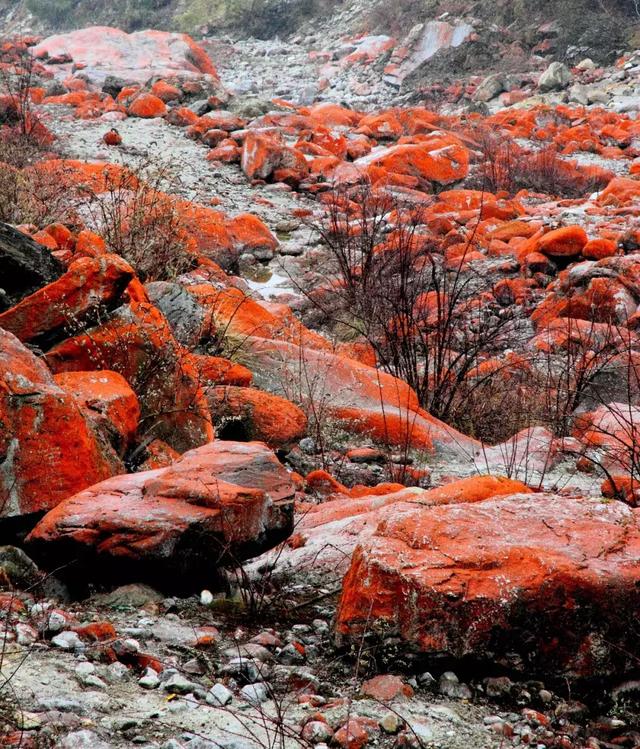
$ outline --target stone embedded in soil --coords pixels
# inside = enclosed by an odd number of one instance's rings
[[[295,488],[287,472],[270,450],[260,443],[239,443],[218,441],[185,454],[170,467],[149,472],[119,476],[96,485],[72,497],[45,516],[28,537],[28,544],[35,556],[50,568],[78,560],[63,573],[73,579],[90,580],[101,579],[118,582],[143,581],[165,589],[197,591],[216,582],[216,569],[221,564],[237,563],[249,557],[258,555],[286,538],[292,530]]]
[[[621,502],[543,494],[519,494],[468,505],[450,505],[442,507],[398,507],[379,524],[374,534],[357,548],[345,579],[336,628],[342,637],[359,637],[371,620],[388,634],[394,633],[424,654],[483,659],[507,663],[514,652],[527,668],[575,678],[613,675],[623,667],[629,655],[638,655],[638,644],[627,624],[640,608],[640,515]]]

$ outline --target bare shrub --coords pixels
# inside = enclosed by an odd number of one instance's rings
[[[327,251],[327,282],[324,287],[306,292],[312,304],[321,311],[327,322],[347,337],[364,339],[375,353],[379,366],[408,384],[415,391],[422,406],[440,419],[454,424],[463,391],[468,392],[470,374],[488,357],[502,348],[511,323],[510,311],[492,304],[479,293],[484,280],[465,265],[465,258],[472,248],[473,235],[454,267],[446,266],[433,239],[423,226],[420,211],[364,186],[349,194],[336,193],[328,205],[326,222],[314,226]]]
[[[143,282],[172,279],[194,266],[194,257],[190,245],[191,238],[182,226],[182,219],[174,201],[165,191],[174,191],[178,178],[172,165],[147,157],[132,166],[108,172],[105,176],[105,190],[98,190],[88,184],[78,187],[77,209],[88,225],[103,236],[109,249],[129,262]]]
[[[510,135],[501,129],[482,126],[475,129],[473,134],[482,154],[482,161],[478,176],[479,185],[491,192],[505,192],[512,195],[523,189],[570,198],[584,196],[603,186],[601,180],[561,157],[553,145],[546,146],[538,151],[527,150],[518,145]]]

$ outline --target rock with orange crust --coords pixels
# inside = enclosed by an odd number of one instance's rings
[[[273,136],[252,130],[248,130],[244,139],[241,160],[241,166],[246,176],[252,179],[267,179],[280,169],[292,170],[302,176],[308,174],[309,168],[303,154],[298,151],[279,142]]]
[[[640,605],[640,514],[621,502],[543,494],[517,494],[472,505],[452,505],[434,508],[405,505],[383,519],[372,537],[357,548],[344,582],[337,618],[337,631],[343,639],[362,637],[363,630],[391,632],[418,650],[431,655],[503,659],[514,653],[530,668],[571,679],[610,675],[624,670],[626,659],[640,655],[640,646],[628,626],[629,612],[638,612]]]
[[[118,455],[123,458],[134,440],[140,416],[140,408],[137,397],[125,379],[118,373],[107,370],[96,372],[66,372],[55,375],[54,380],[59,386],[73,397],[94,427],[112,446]]]
[[[42,346],[48,346],[64,338],[70,330],[76,329],[91,317],[108,311],[118,305],[125,289],[135,275],[133,269],[119,255],[105,254],[98,257],[83,257],[72,263],[67,272],[51,283],[41,288],[0,315],[0,326],[16,335],[22,342],[36,342]]]
[[[63,341],[51,348],[46,355],[47,362],[54,372],[113,370],[122,375],[138,396],[142,412],[141,429],[145,435],[163,439],[180,452],[207,443],[214,437],[208,407],[198,380],[198,375],[191,362],[188,353],[176,341],[166,320],[159,310],[149,302],[132,302],[117,309],[100,324]]]
[[[94,483],[105,479],[123,470],[122,463],[111,449],[106,449],[72,395],[58,385],[42,361],[35,356],[12,334],[0,328],[0,454],[4,455],[0,474],[0,517],[30,514],[50,509],[66,498]]]
[[[305,435],[307,427],[307,419],[303,411],[285,398],[251,388],[228,386],[217,386],[206,390],[207,399],[218,437],[223,439],[225,434],[233,435],[236,439],[240,438],[261,441],[275,449],[296,443]]]
[[[168,468],[115,477],[76,494],[44,517],[28,537],[30,552],[47,568],[68,564],[64,574],[82,581],[99,579],[113,583],[147,582],[166,591],[195,592],[218,584],[217,570],[220,565],[238,562],[261,553],[284,540],[293,529],[293,503],[295,487],[286,470],[271,451],[262,444],[217,441],[185,454]]]

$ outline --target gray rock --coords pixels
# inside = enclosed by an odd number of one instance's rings
[[[185,695],[200,690],[200,685],[196,684],[180,674],[176,672],[167,679],[163,681],[162,686],[164,690],[172,694]]]
[[[142,677],[138,681],[139,686],[146,689],[155,689],[159,686],[160,682],[159,676],[155,670],[149,667],[148,667]]]
[[[262,668],[253,659],[244,657],[238,657],[233,659],[220,670],[222,674],[239,678],[252,683],[262,680]]]
[[[23,550],[14,546],[0,546],[0,583],[8,584],[13,588],[25,589],[34,585],[38,582],[41,576],[40,572],[37,566]]]
[[[439,693],[449,697],[459,699],[469,699],[472,695],[471,691],[467,685],[459,682],[459,680],[456,674],[452,672],[444,672],[440,678],[439,683]]]
[[[266,683],[261,682],[247,685],[240,690],[240,693],[243,698],[252,704],[257,705],[261,704],[267,701],[269,693]]]
[[[479,102],[488,102],[506,90],[504,77],[499,72],[488,76],[480,83],[473,96],[474,101]]]
[[[568,86],[572,79],[572,74],[568,67],[562,63],[556,61],[552,63],[542,75],[539,80],[538,85],[539,90],[543,92],[558,90],[562,90]]]
[[[303,663],[305,659],[303,654],[299,652],[297,648],[291,643],[283,648],[278,655],[277,658],[280,663],[287,665],[297,665]]]
[[[204,334],[204,310],[196,301],[195,297],[187,292],[179,283],[159,281],[146,284],[145,288],[151,300],[161,311],[167,319],[174,335],[181,344],[190,347],[197,345]]]
[[[231,691],[222,683],[216,683],[209,691],[206,696],[206,702],[213,706],[226,706],[232,701],[233,695]]]
[[[91,600],[95,605],[116,608],[127,608],[138,609],[150,603],[158,603],[163,600],[163,596],[152,588],[143,584],[129,584],[117,588],[107,593],[95,595]]]
[[[68,734],[56,744],[57,749],[112,749],[113,745],[102,740],[95,732],[88,730],[80,730]]]
[[[250,642],[246,644],[235,647],[228,648],[224,651],[224,655],[228,658],[235,658],[235,657],[252,659],[261,663],[265,663],[273,660],[273,655],[267,648],[259,644]]]
[[[108,665],[105,670],[105,678],[107,682],[114,684],[123,682],[129,680],[130,676],[129,669],[122,663],[118,661]]]

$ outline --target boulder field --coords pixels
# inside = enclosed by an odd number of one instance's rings
[[[0,531],[26,550],[42,568],[83,586],[144,582],[177,596],[224,588],[225,572],[257,557],[242,574],[291,573],[340,590],[334,633],[342,646],[399,644],[417,659],[471,661],[577,681],[631,676],[640,656],[633,620],[640,611],[640,545],[637,428],[640,388],[640,230],[640,122],[632,114],[547,100],[484,114],[435,111],[422,104],[366,111],[322,100],[303,105],[275,98],[257,113],[229,94],[205,50],[186,35],[93,28],[24,43],[34,63],[33,107],[39,114],[41,158],[5,170],[29,192],[23,217],[0,225]],[[243,199],[230,206],[215,194],[154,184],[132,168],[127,134],[138,128],[196,148],[200,170],[221,175]],[[394,314],[368,329],[341,307],[338,325],[328,321],[349,284],[362,280],[361,253],[369,241],[371,263],[402,254],[410,271]],[[437,48],[461,46],[472,31],[443,22],[425,29],[421,55],[392,60],[385,74],[402,81]],[[52,133],[59,121],[100,134],[92,160],[57,153]],[[392,49],[387,40],[362,37],[345,65],[368,65]],[[425,347],[416,354],[416,388],[403,379],[396,358],[418,341]],[[142,230],[167,215],[166,235],[122,242],[142,214]],[[361,296],[379,314],[400,271],[382,277],[390,288]],[[259,279],[279,268],[292,283],[273,295]],[[16,106],[0,97],[0,126],[15,135]],[[58,216],[52,216],[43,184],[69,198]],[[176,266],[139,252],[156,253],[175,243]],[[327,261],[328,247],[344,241],[341,269]],[[410,296],[426,267],[432,274],[428,291]],[[299,664],[302,651],[291,645],[288,665]],[[390,329],[402,352],[383,346]],[[439,386],[452,399],[428,400]],[[97,204],[108,207],[99,221],[90,212]],[[341,747],[351,749],[348,719]],[[443,307],[452,315],[443,329]]]

